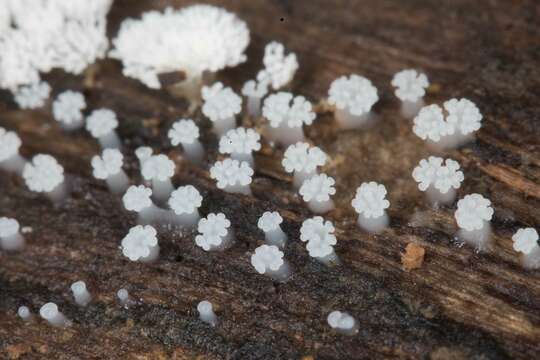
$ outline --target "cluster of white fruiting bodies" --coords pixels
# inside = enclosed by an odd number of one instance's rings
[[[125,208],[138,214],[140,224],[131,228],[121,242],[122,254],[131,261],[151,262],[158,259],[160,250],[156,224],[165,223],[196,228],[195,244],[205,251],[226,250],[234,241],[233,225],[224,213],[210,213],[201,218],[199,211],[204,198],[192,184],[174,188],[171,180],[176,171],[176,163],[164,154],[154,155],[151,148],[141,146],[136,152],[145,185],[132,185],[123,168],[122,144],[116,132],[119,122],[114,111],[107,109],[95,109],[85,118],[86,101],[81,93],[69,90],[58,95],[52,106],[52,114],[63,129],[71,131],[83,127],[101,144],[104,152],[93,157],[91,162],[94,178],[106,181],[111,193],[122,194]],[[0,87],[11,90],[19,106],[26,109],[43,106],[51,90],[47,83],[40,81],[39,73],[58,67],[77,74],[97,58],[102,57],[108,45],[105,35],[105,16],[110,6],[111,0],[98,0],[91,3],[75,0],[69,6],[58,0],[42,0],[29,16],[22,16],[31,4],[29,0],[8,0],[7,13],[8,25],[0,29]],[[123,22],[110,55],[122,61],[124,74],[139,80],[151,88],[161,88],[160,75],[182,70],[191,82],[200,85],[204,72],[214,72],[246,61],[245,50],[249,42],[249,32],[245,23],[225,10],[205,5],[196,5],[184,9],[146,12],[140,20],[129,19]],[[313,213],[323,214],[334,210],[335,179],[316,170],[325,165],[328,157],[324,151],[305,142],[304,127],[314,124],[316,114],[310,100],[283,90],[269,95],[270,89],[278,90],[291,83],[298,66],[296,54],[286,54],[283,44],[272,42],[265,47],[264,67],[253,80],[246,81],[241,92],[247,99],[247,114],[252,117],[264,117],[267,122],[265,138],[286,147],[282,162],[285,171],[293,174],[295,187]],[[220,81],[208,86],[201,86],[202,112],[212,123],[215,134],[219,136],[219,152],[229,157],[215,162],[210,169],[210,176],[222,191],[250,195],[255,165],[253,153],[261,150],[261,135],[254,129],[237,126],[237,117],[242,111],[242,98]],[[464,145],[481,126],[482,114],[473,102],[465,98],[447,100],[444,104],[423,106],[423,98],[429,85],[427,76],[412,69],[397,72],[391,83],[406,116],[414,116],[413,132],[419,137],[444,149]],[[38,153],[29,162],[18,154],[22,142],[16,133],[0,127],[0,169],[20,173],[30,191],[47,194],[55,202],[65,197],[64,169],[53,156]],[[328,103],[334,108],[336,121],[343,128],[359,128],[373,118],[373,108],[379,99],[377,89],[368,78],[355,74],[335,79],[328,90]],[[258,218],[258,228],[264,232],[266,244],[258,246],[251,255],[251,264],[257,273],[267,275],[278,281],[287,281],[292,271],[284,256],[288,235],[282,230],[283,217],[277,212],[266,211]],[[421,160],[412,175],[421,191],[425,191],[434,203],[452,204],[464,178],[459,162],[431,156]],[[455,216],[461,239],[481,250],[489,249],[490,223],[494,212],[490,201],[479,194],[468,194],[458,201]],[[372,233],[383,231],[389,224],[387,191],[385,186],[372,181],[360,184],[351,203],[358,216],[357,222],[360,228]],[[310,256],[324,263],[338,261],[334,250],[337,240],[333,223],[319,215],[303,220],[299,235]],[[206,151],[201,143],[199,127],[193,119],[180,119],[174,123],[168,133],[172,146],[181,146],[185,159],[201,165]],[[521,228],[512,237],[514,250],[522,254],[523,265],[528,268],[540,268],[540,249],[537,231],[532,228]],[[1,217],[0,222],[0,244],[4,251],[22,250],[25,242],[16,219]],[[351,335],[358,331],[357,321],[346,312],[334,311],[327,316],[328,324],[338,332]],[[71,324],[52,302],[40,308],[40,316],[56,327]],[[86,306],[93,300],[83,280],[70,285],[77,305]],[[213,326],[218,323],[211,302],[201,301],[197,307],[201,320]],[[117,295],[123,307],[133,303],[126,289],[119,289]],[[32,315],[28,307],[21,306],[18,311],[20,317],[28,321]]]

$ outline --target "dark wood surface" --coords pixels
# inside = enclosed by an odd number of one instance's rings
[[[37,153],[53,154],[65,167],[72,191],[69,199],[58,207],[28,190],[18,176],[0,172],[0,215],[14,217],[34,230],[25,236],[29,245],[19,254],[0,253],[0,358],[43,359],[296,359],[311,356],[316,359],[403,358],[458,359],[534,359],[540,357],[540,271],[524,271],[511,245],[511,235],[520,226],[540,227],[540,11],[537,1],[304,0],[300,1],[224,0],[211,2],[235,12],[250,26],[252,38],[247,63],[217,75],[238,92],[243,81],[254,77],[261,65],[264,44],[278,39],[299,56],[300,69],[290,89],[316,103],[325,98],[332,79],[354,72],[372,79],[381,97],[375,108],[381,122],[369,131],[336,132],[331,113],[320,111],[317,122],[306,131],[309,139],[329,153],[331,160],[325,171],[337,180],[336,210],[326,216],[336,224],[341,265],[329,268],[310,259],[298,237],[301,222],[310,215],[280,165],[282,151],[265,145],[257,157],[252,196],[229,195],[218,190],[208,174],[209,165],[217,159],[217,142],[200,112],[193,116],[201,124],[208,157],[201,168],[182,161],[181,151],[170,146],[166,134],[173,120],[187,115],[187,103],[162,91],[149,90],[136,81],[121,76],[121,64],[112,60],[100,61],[86,76],[74,77],[56,71],[46,76],[56,94],[66,89],[84,90],[90,109],[107,106],[118,113],[128,172],[134,183],[141,182],[133,150],[143,143],[169,155],[178,164],[174,184],[193,184],[205,195],[201,212],[222,211],[231,219],[237,236],[235,245],[225,252],[206,253],[194,245],[194,233],[159,229],[161,258],[154,264],[132,263],[122,256],[118,245],[136,219],[123,210],[122,202],[91,176],[90,158],[101,150],[85,131],[66,135],[53,121],[49,107],[35,111],[19,111],[5,92],[0,96],[0,126],[18,131],[23,141],[22,154],[28,158]],[[429,207],[410,175],[416,163],[431,152],[411,131],[411,121],[402,118],[389,81],[396,71],[411,67],[426,71],[432,83],[425,102],[438,104],[451,97],[468,97],[480,107],[485,119],[475,143],[444,155],[460,160],[466,178],[458,196],[477,191],[492,200],[495,210],[493,225],[495,245],[489,254],[476,254],[473,249],[455,244],[454,206],[437,209]],[[251,252],[264,241],[255,224],[259,214],[268,209],[280,209],[290,241],[285,252],[295,275],[283,285],[255,273],[249,262]],[[380,181],[389,188],[391,227],[375,237],[357,229],[350,201],[361,181]],[[54,301],[74,324],[68,329],[56,329],[38,319],[26,324],[15,315],[19,305],[28,305],[34,313],[47,301]],[[116,1],[109,18],[111,36],[125,16],[137,16],[145,9],[187,5],[193,1]],[[326,315],[334,309],[348,310],[360,323],[360,333],[351,337],[336,334],[327,326]],[[419,270],[403,271],[399,256],[410,241],[426,248],[425,262]],[[85,309],[74,305],[68,286],[78,279],[85,279],[95,300]],[[221,323],[214,329],[199,321],[195,304],[205,298],[214,304]],[[119,306],[114,293],[125,286],[140,303],[126,310]]]

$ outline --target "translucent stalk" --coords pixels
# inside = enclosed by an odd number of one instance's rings
[[[291,268],[288,262],[284,261],[284,263],[275,271],[268,269],[266,270],[265,274],[269,276],[276,281],[283,282],[287,281],[290,277],[292,273]]]
[[[41,307],[40,312],[40,316],[54,326],[63,327],[71,325],[68,319],[59,311],[57,305],[53,303],[47,303]]]
[[[538,245],[528,254],[522,254],[521,257],[521,263],[524,268],[529,269],[536,269],[540,268],[540,248]]]
[[[315,170],[310,172],[302,171],[295,171],[293,177],[293,185],[294,183],[295,188],[299,189],[301,187],[305,180],[306,180],[317,174],[317,170]]]
[[[91,295],[88,291],[84,282],[80,281],[79,281],[72,284],[71,288],[76,303],[81,306],[86,306],[91,300]]]
[[[110,191],[115,194],[121,194],[125,193],[125,192],[129,186],[129,180],[127,176],[124,171],[121,168],[120,170],[117,174],[110,176],[106,179],[107,184]]]
[[[25,165],[28,162],[23,157],[18,154],[16,154],[5,160],[0,162],[0,169],[1,169],[7,172],[13,172],[22,175],[23,170]]]
[[[450,204],[454,202],[456,197],[456,191],[454,188],[450,188],[447,193],[443,193],[438,190],[430,185],[426,191],[426,195],[431,203],[436,206]]]
[[[205,152],[203,147],[199,140],[194,140],[194,142],[190,144],[184,143],[182,143],[182,147],[184,151],[184,154],[185,158],[193,163],[197,164],[201,164],[204,157]]]
[[[472,133],[465,135],[461,134],[458,130],[452,135],[442,136],[440,140],[437,142],[430,140],[427,141],[428,145],[433,149],[440,151],[455,149],[475,140],[475,135]]]
[[[224,188],[223,190],[228,193],[234,193],[248,195],[252,195],[250,185],[244,185],[236,184],[234,185],[230,185]]]
[[[59,122],[61,128],[66,131],[74,131],[79,129],[83,127],[84,123],[83,119],[73,120],[70,124],[63,123],[65,122]]]
[[[283,121],[278,128],[269,127],[269,137],[274,141],[284,146],[288,146],[304,140],[305,138],[302,126],[298,127],[289,127],[286,121]]]
[[[464,242],[472,246],[481,252],[484,251],[488,251],[491,247],[491,227],[490,222],[484,221],[483,227],[479,230],[475,230],[469,231],[464,229],[460,229],[458,233],[458,237]]]
[[[248,116],[255,118],[257,118],[261,116],[261,98],[252,96],[248,96],[247,106],[247,110]]]
[[[17,312],[19,317],[25,321],[30,321],[32,318],[33,317],[31,313],[29,308],[25,306],[20,306]]]
[[[120,303],[124,308],[127,308],[135,303],[136,302],[132,300],[127,290],[122,288],[117,291],[117,296]]]
[[[163,181],[157,179],[153,179],[152,181],[152,185],[153,197],[156,201],[165,203],[169,198],[171,193],[174,189],[170,179],[167,179]]]
[[[219,137],[223,136],[226,132],[232,129],[236,128],[236,120],[234,116],[225,119],[221,119],[213,122],[213,130],[215,134]]]
[[[57,204],[61,202],[66,198],[67,194],[66,186],[63,182],[56,187],[56,188],[49,192],[45,192],[46,195],[52,202]]]
[[[190,103],[190,110],[195,110],[198,105],[202,102],[201,95],[201,91],[203,84],[203,79],[202,74],[198,73],[190,73],[187,78],[183,81],[177,83],[170,87],[170,91],[174,96],[187,98]]]
[[[287,240],[287,236],[282,230],[279,226],[278,227],[272,230],[265,232],[265,239],[268,244],[277,246],[282,249],[285,245]]]
[[[98,140],[100,144],[103,149],[110,148],[115,148],[117,149],[121,147],[121,142],[115,131],[111,131],[111,132],[98,138]]]
[[[389,226],[389,218],[386,212],[382,216],[375,218],[368,218],[361,214],[358,215],[357,223],[361,228],[370,233],[378,233],[384,229]]]
[[[340,262],[338,257],[334,250],[331,250],[333,251],[329,254],[323,257],[315,257],[316,260],[326,265],[339,264]]]
[[[188,227],[193,227],[197,225],[199,220],[200,220],[200,214],[198,210],[199,209],[193,209],[195,210],[191,213],[176,214],[174,211],[171,211],[170,218],[172,223],[178,225]]]
[[[154,205],[152,205],[142,210],[138,213],[138,224],[143,225],[147,225],[158,221],[164,214],[164,210],[161,209]]]
[[[341,129],[352,129],[361,128],[365,126],[369,125],[370,113],[359,115],[354,115],[350,113],[347,109],[336,109],[335,113],[335,117],[337,121],[338,125]]]
[[[414,102],[412,101],[402,101],[401,104],[401,115],[406,118],[408,119],[412,119],[417,115],[419,111],[425,104],[422,98]]]
[[[11,236],[1,238],[0,241],[1,248],[6,251],[16,251],[20,250],[24,248],[25,242],[24,237],[19,233],[18,233]]]
[[[150,251],[150,253],[148,256],[140,258],[139,261],[147,263],[156,261],[158,259],[159,255],[160,249],[159,245],[157,245],[153,247],[149,247]]]
[[[309,201],[308,204],[308,208],[313,212],[317,214],[323,214],[335,208],[334,202],[330,199],[325,201],[317,201],[313,199],[313,200]]]
[[[216,326],[218,321],[218,319],[216,315],[213,310],[212,304],[210,302],[206,301],[202,301],[198,304],[197,308],[199,315],[200,320],[212,326]]]

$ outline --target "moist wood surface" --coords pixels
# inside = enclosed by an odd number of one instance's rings
[[[50,105],[39,111],[19,111],[6,92],[0,96],[0,126],[18,131],[23,141],[21,152],[26,158],[38,153],[52,154],[66,167],[72,196],[60,207],[29,191],[20,177],[0,172],[0,215],[14,217],[33,230],[25,235],[28,245],[21,254],[0,253],[0,358],[43,359],[192,359],[299,359],[421,358],[442,359],[535,359],[540,355],[540,271],[524,271],[511,245],[511,236],[518,227],[540,225],[540,9],[536,1],[309,0],[305,1],[209,1],[235,12],[249,24],[252,36],[247,63],[217,76],[238,91],[243,82],[253,77],[261,66],[264,44],[277,39],[299,56],[300,69],[290,89],[317,103],[325,97],[332,79],[353,72],[369,77],[379,89],[380,100],[374,108],[381,122],[369,131],[336,132],[331,113],[321,111],[315,124],[307,130],[308,138],[328,152],[332,160],[324,170],[337,180],[336,210],[326,216],[337,227],[339,266],[327,267],[311,260],[298,237],[301,221],[310,215],[281,166],[282,151],[265,145],[257,157],[252,196],[228,195],[218,190],[208,174],[209,165],[218,158],[216,138],[209,132],[209,123],[197,112],[193,116],[203,128],[203,139],[208,152],[205,164],[197,168],[182,160],[182,152],[170,146],[166,134],[173,120],[187,115],[187,103],[122,76],[118,61],[100,61],[85,76],[73,77],[57,71],[45,76],[57,94],[66,89],[84,90],[90,109],[107,106],[118,113],[127,171],[135,184],[141,182],[133,150],[144,143],[172,157],[177,165],[174,185],[193,184],[205,195],[201,212],[223,211],[232,221],[237,241],[227,252],[206,253],[194,245],[194,233],[158,228],[162,257],[154,264],[132,263],[122,256],[118,244],[136,220],[105,187],[91,176],[90,158],[101,150],[86,131],[66,135],[52,120]],[[495,210],[493,225],[495,244],[490,254],[476,254],[470,247],[459,247],[455,240],[454,206],[430,209],[410,175],[417,161],[431,153],[411,131],[411,121],[402,118],[390,85],[392,74],[409,66],[426,71],[432,83],[425,102],[438,104],[451,97],[468,97],[480,107],[485,119],[475,143],[444,155],[459,160],[467,177],[458,196],[477,191],[492,200]],[[279,284],[255,273],[249,262],[251,252],[264,241],[255,224],[259,215],[270,208],[281,211],[290,241],[285,253],[295,272],[287,284]],[[389,190],[391,227],[375,237],[357,230],[350,201],[361,181],[382,181]],[[55,329],[38,319],[26,324],[15,315],[19,305],[28,305],[35,314],[46,301],[54,301],[75,324],[67,329]],[[109,17],[111,36],[125,16],[136,16],[146,9],[188,5],[192,1],[116,1]],[[359,335],[349,337],[335,334],[326,323],[326,314],[335,309],[348,310],[360,323]],[[409,272],[403,270],[399,258],[409,242],[417,242],[427,250],[422,268]],[[84,278],[95,300],[85,309],[75,306],[68,285]],[[214,329],[197,320],[196,303],[204,298],[214,303],[220,322]],[[125,286],[140,303],[128,309],[121,308],[114,297],[117,290]]]

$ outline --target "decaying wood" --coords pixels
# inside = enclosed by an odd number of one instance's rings
[[[336,132],[330,112],[320,112],[318,121],[308,130],[308,137],[332,157],[325,171],[337,180],[336,210],[326,216],[336,224],[341,265],[329,268],[310,259],[298,237],[301,221],[311,215],[291,187],[291,180],[279,166],[283,151],[265,145],[258,158],[252,197],[223,194],[209,178],[208,167],[217,157],[217,139],[208,131],[209,125],[200,113],[193,115],[203,128],[203,140],[208,149],[207,163],[197,168],[182,160],[181,151],[170,146],[165,133],[174,120],[187,114],[187,104],[161,91],[155,91],[121,75],[121,65],[113,60],[100,61],[86,80],[56,72],[46,75],[56,94],[66,89],[83,90],[91,108],[108,107],[118,112],[128,172],[135,183],[141,181],[133,150],[144,143],[170,156],[178,164],[174,184],[193,184],[205,195],[201,212],[222,211],[231,219],[238,239],[226,253],[206,253],[194,245],[193,233],[158,229],[162,256],[155,264],[130,263],[118,249],[120,241],[136,219],[124,211],[120,199],[110,195],[103,183],[91,178],[89,160],[100,149],[87,133],[65,134],[54,124],[49,107],[36,111],[19,111],[6,92],[0,96],[0,126],[16,130],[23,140],[22,153],[26,158],[38,153],[52,154],[65,166],[72,191],[70,199],[58,207],[28,190],[19,176],[0,173],[0,215],[14,217],[30,228],[25,251],[15,254],[0,253],[0,352],[3,358],[38,359],[170,359],[269,359],[328,358],[535,359],[540,355],[540,272],[523,270],[511,245],[511,235],[520,226],[540,227],[540,10],[536,1],[424,1],[416,0],[310,1],[214,0],[248,21],[252,34],[247,63],[217,76],[238,90],[243,82],[254,77],[261,65],[262,49],[267,42],[276,38],[298,54],[301,67],[290,89],[317,102],[323,99],[333,78],[354,72],[369,77],[379,89],[381,99],[375,108],[381,123],[368,131]],[[399,116],[399,104],[389,85],[393,72],[410,67],[425,70],[433,83],[425,101],[437,104],[451,97],[468,97],[479,105],[485,122],[474,144],[446,154],[463,164],[466,179],[458,195],[477,191],[492,200],[495,208],[493,223],[495,246],[490,254],[478,254],[455,243],[454,207],[430,208],[409,174],[417,162],[431,152],[411,132],[411,122]],[[254,273],[249,262],[250,253],[264,240],[256,225],[257,217],[268,208],[281,211],[291,241],[285,252],[295,275],[283,285]],[[350,201],[357,185],[366,180],[382,181],[389,190],[391,227],[378,236],[368,235],[357,229]],[[18,305],[28,305],[35,313],[46,301],[55,301],[75,325],[58,330],[37,319],[27,324],[15,316]],[[110,15],[110,34],[114,34],[121,20],[147,9],[186,5],[192,1],[139,1],[117,0]],[[326,323],[326,315],[337,308],[354,314],[360,325],[359,334],[351,337],[335,334]],[[403,272],[400,255],[411,241],[424,247],[427,255],[421,268]],[[68,284],[84,278],[95,300],[84,310],[73,303]],[[221,323],[214,329],[198,321],[195,307],[202,298],[214,303]],[[122,309],[115,299],[116,290],[126,286],[140,304]]]

